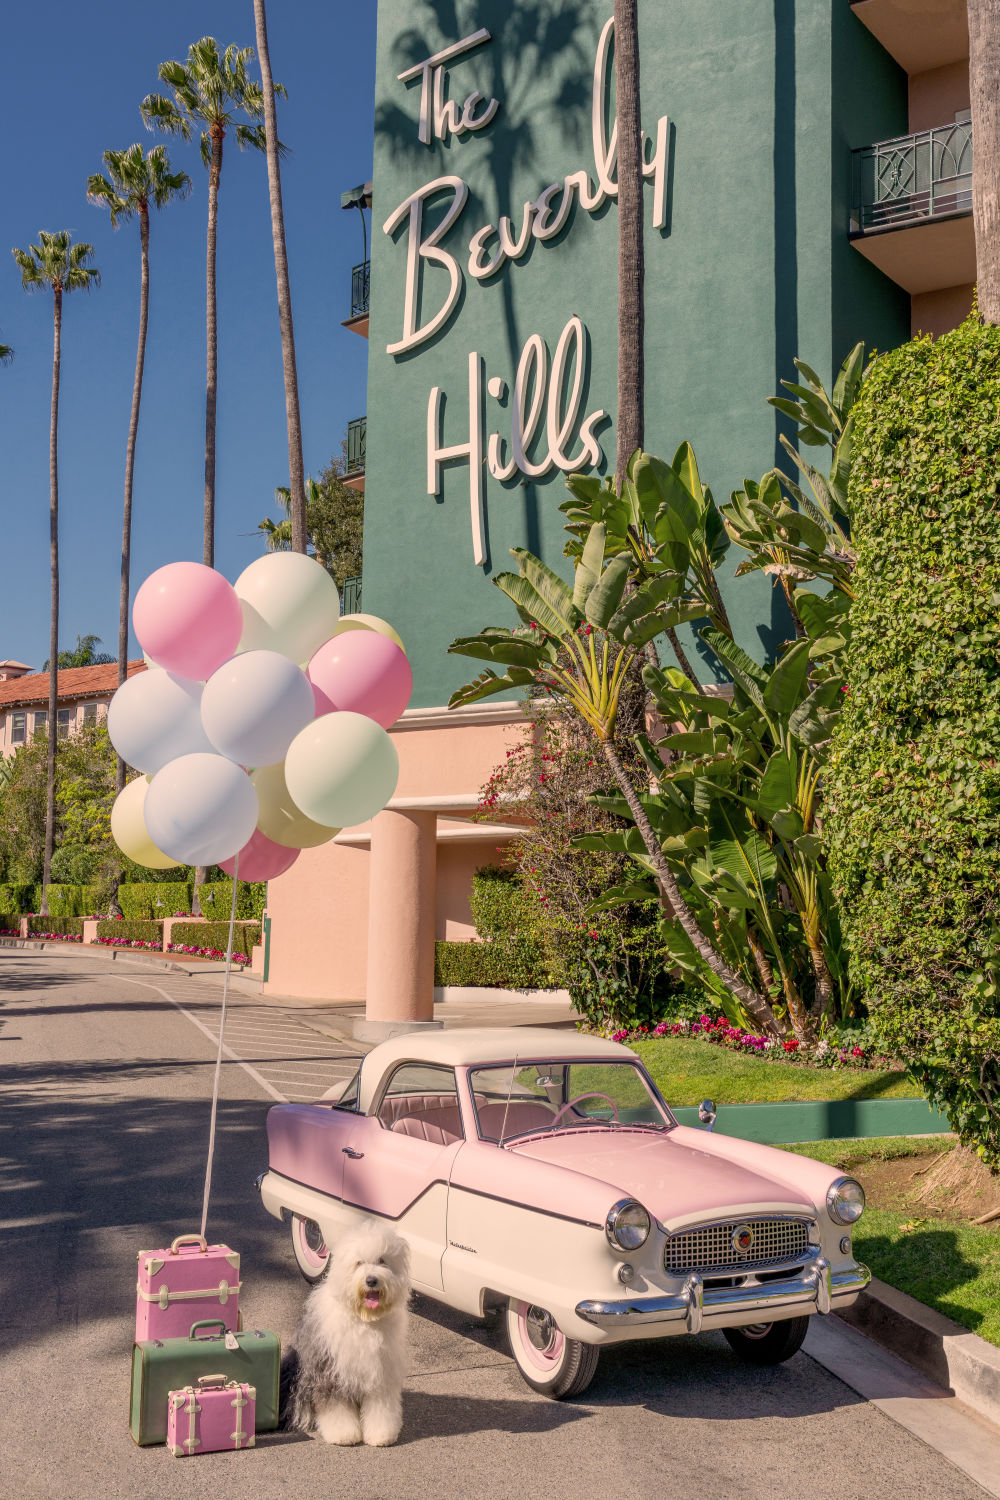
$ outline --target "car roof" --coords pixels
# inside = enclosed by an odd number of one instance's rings
[[[600,1037],[564,1029],[523,1026],[519,1027],[489,1027],[407,1033],[377,1045],[364,1060],[361,1071],[361,1107],[366,1109],[386,1072],[398,1062],[408,1061],[452,1067],[485,1065],[508,1061],[514,1058],[530,1061],[602,1059],[612,1061],[633,1061],[636,1055],[631,1049]]]

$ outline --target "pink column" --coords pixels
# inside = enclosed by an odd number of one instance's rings
[[[399,1033],[441,1025],[433,1020],[434,945],[436,910],[436,812],[384,810],[372,822],[366,1020],[355,1023],[355,1035],[364,1040],[380,1040]]]

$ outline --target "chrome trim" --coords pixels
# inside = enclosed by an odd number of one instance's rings
[[[262,1184],[265,1178],[268,1174],[267,1169],[258,1174],[254,1181],[254,1185],[258,1193],[261,1193]]]
[[[663,1270],[669,1275],[685,1275],[694,1268],[702,1275],[739,1275],[742,1271],[748,1274],[800,1264],[811,1256],[820,1242],[818,1221],[809,1213],[774,1213],[758,1211],[744,1220],[734,1215],[693,1223],[671,1231],[658,1221],[657,1226],[665,1236],[662,1254]],[[666,1264],[671,1242],[682,1235],[694,1235],[709,1231],[741,1225],[745,1222],[796,1224],[804,1226],[806,1233],[807,1248],[798,1253],[769,1259],[754,1260],[751,1253],[744,1259],[700,1264],[695,1267],[686,1266],[673,1268]]]
[[[805,1274],[792,1280],[735,1288],[705,1288],[701,1278],[694,1273],[686,1279],[681,1291],[673,1294],[618,1300],[590,1300],[579,1303],[575,1309],[578,1317],[596,1326],[612,1328],[684,1322],[688,1332],[695,1333],[701,1329],[704,1319],[744,1314],[758,1309],[765,1313],[780,1306],[827,1313],[841,1303],[853,1298],[868,1285],[872,1275],[867,1267],[859,1263],[834,1273],[825,1257],[817,1256]]]
[[[866,1195],[862,1185],[855,1179],[847,1175],[836,1178],[829,1186],[826,1197],[826,1207],[831,1219],[836,1223],[842,1226],[848,1227],[857,1223],[865,1211],[866,1203]],[[834,1201],[839,1190],[848,1183],[857,1187],[861,1193],[861,1210],[854,1218],[843,1218],[834,1209]]]
[[[709,1099],[704,1099],[698,1107],[698,1117],[700,1122],[709,1132],[713,1130],[716,1121],[717,1113],[717,1108],[715,1102]]]
[[[634,1198],[626,1197],[617,1201],[608,1212],[605,1223],[605,1233],[612,1250],[618,1255],[630,1255],[647,1242],[652,1227],[653,1219],[643,1205]],[[636,1206],[646,1215],[647,1223],[646,1233],[637,1245],[626,1247],[619,1242],[615,1235],[615,1228],[619,1216],[625,1209]]]

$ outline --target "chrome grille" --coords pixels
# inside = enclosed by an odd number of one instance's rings
[[[747,1269],[795,1260],[807,1250],[809,1225],[807,1220],[773,1219],[733,1220],[683,1231],[667,1237],[663,1257],[664,1270],[671,1273],[711,1270],[736,1267]],[[744,1253],[735,1242],[738,1232],[749,1228],[753,1238],[752,1245]]]

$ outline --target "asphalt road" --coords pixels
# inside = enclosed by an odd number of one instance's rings
[[[0,1495],[21,1500],[111,1500],[118,1496],[258,1500],[294,1493],[303,1500],[342,1494],[364,1500],[429,1500],[433,1497],[667,1496],[671,1500],[775,1500],[788,1494],[816,1500],[974,1500],[987,1492],[937,1452],[804,1353],[772,1371],[739,1365],[718,1333],[605,1353],[595,1382],[581,1400],[563,1404],[546,1401],[523,1386],[497,1335],[430,1302],[415,1305],[403,1435],[394,1449],[336,1449],[293,1433],[264,1436],[254,1451],[176,1462],[161,1448],[137,1450],[127,1431],[136,1254],[198,1227],[219,990],[211,984],[157,971],[128,973],[85,955],[36,956],[0,950],[0,1246]],[[241,1251],[246,1326],[268,1327],[290,1342],[304,1294],[284,1231],[263,1212],[252,1183],[265,1161],[264,1114],[276,1097],[312,1098],[355,1066],[349,1050],[317,1035],[290,1016],[237,998],[227,1035],[233,1054],[224,1068],[210,1234]],[[994,1437],[983,1429],[979,1436],[988,1463]]]

